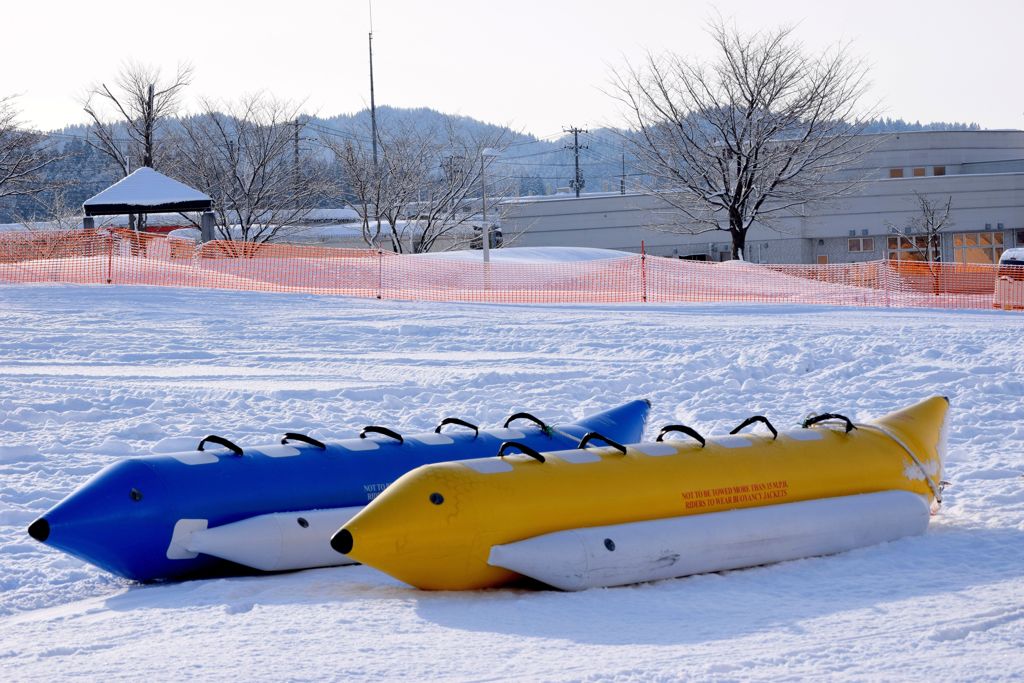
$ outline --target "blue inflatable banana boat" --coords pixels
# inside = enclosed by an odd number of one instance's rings
[[[494,456],[505,441],[515,441],[542,452],[575,447],[592,431],[627,444],[641,439],[650,402],[641,399],[566,425],[552,426],[525,412],[511,416],[501,429],[484,430],[457,418],[443,419],[434,432],[405,436],[384,427],[368,426],[355,438],[325,444],[303,434],[289,433],[277,444],[242,448],[219,436],[205,437],[194,452],[132,457],[110,465],[29,526],[28,533],[37,540],[121,576],[140,581],[229,574],[252,570],[239,564],[208,553],[209,537],[202,544],[191,542],[196,533],[226,527],[237,537],[229,541],[237,547],[238,536],[267,525],[234,523],[281,512],[331,510],[364,506],[404,473],[425,464]],[[300,557],[287,558],[268,566],[290,568],[317,565]],[[330,531],[322,537],[301,542],[329,551]],[[296,529],[317,530],[298,515]],[[263,543],[262,539],[248,539],[250,545]]]

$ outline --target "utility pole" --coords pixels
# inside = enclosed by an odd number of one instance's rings
[[[369,20],[370,29],[369,34],[369,67],[371,107],[370,106],[371,122],[372,148],[372,154],[375,182],[379,183],[378,162],[378,139],[375,106],[373,69],[373,62],[372,39],[373,34],[372,13],[372,0],[368,0]],[[375,202],[374,207],[375,218],[378,234],[380,230],[380,217],[379,204]],[[394,243],[394,237],[396,226],[392,226],[392,240]],[[395,251],[399,251],[396,245]]]
[[[147,91],[147,106],[144,124],[144,151],[143,166],[152,167],[154,162],[153,156],[155,115],[155,84],[149,83]]]
[[[622,156],[622,167],[620,181],[620,194],[625,195],[625,155],[623,151]]]
[[[374,84],[373,71],[373,61],[372,38],[373,34],[372,19],[372,1],[370,4],[370,21],[369,44],[369,65],[370,85],[371,107],[370,106],[371,120],[372,150],[374,167],[376,169],[378,165],[378,139],[375,109]]]
[[[480,160],[481,166],[481,185],[482,207],[482,219],[484,223],[486,223],[487,217],[486,191],[485,168],[485,153],[481,151],[481,156]]]
[[[585,181],[582,174],[579,164],[579,155],[581,150],[588,149],[588,145],[580,145],[578,137],[580,133],[587,133],[587,130],[578,128],[574,126],[567,129],[563,129],[564,132],[573,134],[573,143],[564,147],[573,150],[575,161],[575,174],[574,179],[570,182],[570,186],[575,190],[576,197],[579,198],[582,189],[585,185]]]
[[[480,156],[482,211],[482,228],[481,232],[484,262],[490,262],[490,257],[491,228],[487,220],[486,167],[486,157],[491,156],[497,156],[501,151],[486,147],[481,149]]]
[[[298,117],[294,121],[293,159],[294,191],[297,197],[300,190],[300,121]]]
[[[482,150],[480,157],[481,183],[482,211],[482,216],[481,235],[482,241],[483,261],[486,263],[490,261],[490,253],[489,255],[490,230],[487,223],[486,192],[485,165],[486,150]]]

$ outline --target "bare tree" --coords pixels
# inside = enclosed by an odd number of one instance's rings
[[[924,195],[915,191],[915,196],[919,211],[903,225],[887,224],[891,231],[901,241],[904,251],[914,254],[921,260],[931,263],[942,262],[941,241],[941,233],[943,229],[953,225],[951,215],[952,196],[948,195],[944,203],[940,200],[935,202]]]
[[[429,167],[435,156],[434,145],[429,138],[410,129],[392,133],[378,133],[378,158],[375,163],[371,144],[350,138],[341,141],[328,137],[323,141],[333,152],[354,203],[362,215],[362,237],[368,246],[381,247],[386,241],[396,253],[405,250],[401,237],[402,226],[399,221],[419,198]]]
[[[324,141],[334,152],[353,200],[362,214],[363,238],[368,245],[378,247],[386,244],[394,251],[419,253],[432,251],[443,241],[447,247],[468,246],[472,239],[474,225],[481,227],[484,197],[489,195],[494,218],[500,198],[509,195],[508,180],[487,171],[493,160],[510,142],[510,132],[506,130],[475,135],[459,131],[453,121],[447,119],[440,128],[423,130],[412,127],[380,128],[378,134],[379,161],[374,165],[370,144],[349,138],[340,142],[329,137]]]
[[[0,200],[7,198],[32,197],[54,187],[55,183],[46,177],[46,169],[62,157],[52,142],[47,140],[44,135],[26,128],[19,122],[19,114],[12,97],[2,97],[0,101]]]
[[[190,64],[179,64],[173,77],[163,78],[159,68],[134,62],[125,62],[112,86],[102,83],[92,86],[82,100],[82,105],[92,122],[92,136],[88,140],[89,144],[112,160],[127,177],[133,165],[158,168],[162,160],[163,144],[162,128],[166,119],[176,114],[183,90],[191,83],[193,70]]]
[[[183,136],[176,168],[178,176],[210,195],[214,202],[218,235],[221,239],[260,243],[273,241],[296,229],[303,220],[332,190],[327,171],[327,163],[299,142],[304,124],[300,120],[298,105],[257,94],[221,107],[210,101],[204,101],[202,114],[182,120]]]
[[[866,90],[866,67],[840,46],[818,55],[808,55],[793,37],[793,28],[785,27],[747,35],[720,19],[708,28],[719,55],[709,65],[674,54],[649,55],[643,67],[629,66],[613,75],[611,94],[624,103],[631,130],[624,134],[641,170],[654,180],[653,188],[679,218],[665,229],[692,234],[713,230],[730,232],[733,258],[742,258],[748,229],[755,223],[771,225],[773,218],[803,213],[811,204],[839,196],[855,186],[855,178],[843,178],[842,169],[870,148],[866,137],[858,137],[868,116],[856,110]]]
[[[91,135],[86,138],[87,143],[113,161],[126,177],[134,166],[156,167],[163,157],[164,137],[161,133],[166,119],[176,114],[182,91],[191,82],[192,68],[189,64],[179,64],[174,78],[164,79],[159,68],[134,62],[125,62],[112,87],[104,83],[92,86],[82,100],[83,109],[91,119]],[[144,226],[145,214],[128,216],[131,229],[141,230]]]

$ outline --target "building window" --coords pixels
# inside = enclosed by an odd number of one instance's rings
[[[889,178],[900,178],[904,177],[904,173],[903,168],[891,168],[889,171]]]
[[[928,245],[928,238],[925,236],[916,236],[912,238],[891,236],[887,238],[887,245],[888,257],[890,260],[913,261],[927,261]]]
[[[1016,243],[1019,245],[1024,245],[1024,230],[1016,230]]]
[[[946,170],[945,166],[933,166],[933,176],[942,176],[946,175]]]
[[[922,167],[914,167],[913,170],[913,176],[918,177],[922,177],[926,175],[926,168]]]
[[[993,264],[997,263],[1004,249],[1003,242],[1003,232],[984,232],[980,233],[953,233],[954,260],[959,263],[980,263]]]
[[[848,241],[848,251],[853,252],[874,252],[874,241],[872,237],[863,237],[861,238],[850,238]]]

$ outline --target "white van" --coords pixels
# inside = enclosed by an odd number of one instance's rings
[[[993,304],[995,308],[1012,309],[1024,309],[1024,248],[1015,248],[1004,251],[1000,258],[996,278]]]

